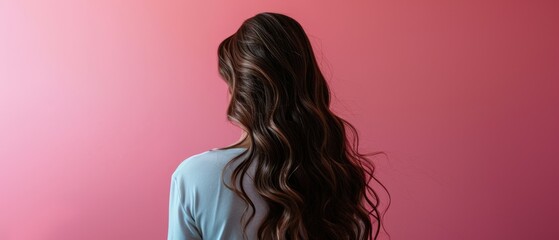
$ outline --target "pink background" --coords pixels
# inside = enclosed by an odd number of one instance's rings
[[[378,173],[393,194],[393,204],[386,216],[387,228],[393,239],[559,239],[559,157],[559,26],[559,3],[555,1],[445,1],[313,1],[185,1],[172,0],[150,1],[0,0],[0,240],[71,240],[162,239],[166,238],[168,195],[170,175],[179,162],[193,154],[230,144],[239,138],[240,130],[226,121],[227,87],[217,74],[217,44],[238,28],[243,20],[262,11],[273,11],[287,14],[300,21],[309,34],[335,97],[334,111],[354,124],[361,132],[362,151],[386,150],[390,157],[377,159]]]

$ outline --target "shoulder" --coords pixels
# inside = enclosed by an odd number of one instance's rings
[[[196,179],[196,176],[192,175],[199,175],[200,172],[206,172],[211,169],[212,163],[215,163],[215,154],[210,150],[203,152],[188,157],[180,162],[176,168],[173,173],[173,178],[179,180],[187,178],[191,178]]]
[[[214,149],[206,151],[191,156],[181,161],[174,171],[172,177],[178,180],[202,181],[209,176],[214,177],[221,173],[225,164],[235,156],[241,153],[240,149],[235,149],[219,150]]]

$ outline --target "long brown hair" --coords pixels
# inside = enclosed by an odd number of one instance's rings
[[[219,72],[229,86],[231,98],[227,111],[228,120],[238,123],[247,133],[245,140],[250,140],[249,147],[240,155],[231,160],[228,165],[236,161],[241,161],[232,173],[231,181],[242,183],[249,166],[255,161],[257,165],[254,177],[254,185],[258,193],[269,206],[269,213],[258,229],[258,239],[292,240],[313,239],[377,239],[381,225],[380,197],[370,185],[371,180],[386,190],[373,174],[376,167],[365,157],[382,153],[361,154],[358,150],[359,140],[356,129],[344,119],[335,115],[330,109],[330,91],[326,81],[318,66],[309,40],[301,25],[290,17],[279,13],[263,12],[245,20],[239,29],[220,43],[218,48]],[[246,213],[249,206],[254,210],[254,205],[243,188],[225,184],[247,203]],[[248,221],[253,220],[253,211]],[[245,230],[248,222],[244,223]]]

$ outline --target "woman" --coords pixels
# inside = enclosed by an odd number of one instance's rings
[[[218,48],[219,72],[229,87],[230,103],[227,110],[227,118],[245,130],[240,140],[228,147],[210,150],[188,158],[179,165],[172,176],[170,201],[168,239],[172,240],[187,239],[291,239],[376,239],[381,225],[378,194],[367,184],[373,179],[386,191],[373,175],[374,166],[358,150],[358,139],[356,129],[350,124],[330,111],[330,93],[327,83],[318,66],[307,36],[300,24],[293,19],[283,14],[264,12],[245,20],[237,32],[223,41]],[[348,129],[353,133],[353,141],[345,134]]]

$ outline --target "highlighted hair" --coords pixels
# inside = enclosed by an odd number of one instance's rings
[[[238,122],[246,131],[251,144],[243,153],[230,161],[228,165],[240,160],[231,177],[233,182],[242,182],[249,167],[253,162],[257,165],[254,180],[256,191],[269,205],[269,213],[258,229],[258,239],[282,240],[323,239],[361,239],[377,239],[382,222],[379,207],[380,197],[370,185],[371,180],[389,193],[373,174],[376,166],[366,157],[382,153],[362,154],[358,152],[359,140],[356,129],[348,122],[330,111],[330,92],[326,81],[318,66],[309,40],[301,25],[293,19],[282,14],[266,12],[245,20],[240,28],[234,34],[222,41],[218,48],[219,72],[229,86],[232,96],[227,111],[228,120]],[[242,186],[228,186],[247,203],[246,213],[249,206],[254,210],[254,205],[249,198]],[[248,221],[255,215],[253,210]],[[243,225],[246,230],[248,222]]]

